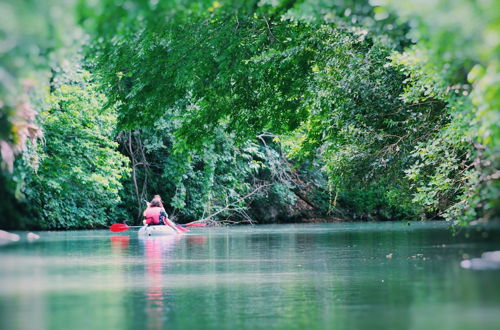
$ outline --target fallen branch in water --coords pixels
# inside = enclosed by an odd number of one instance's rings
[[[194,221],[190,223],[206,223],[210,225],[214,225],[219,223],[221,221],[212,220],[215,216],[226,211],[232,211],[237,212],[245,218],[245,222],[253,224],[254,221],[251,219],[245,211],[247,207],[235,207],[236,205],[257,193],[262,189],[270,186],[273,184],[264,184],[257,187],[251,192],[235,201],[226,205],[225,207],[217,211],[202,219]],[[223,222],[229,223],[230,221],[226,219]]]

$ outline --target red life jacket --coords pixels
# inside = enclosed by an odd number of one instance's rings
[[[160,207],[149,207],[144,211],[144,215],[146,222],[148,225],[152,224],[156,225],[160,224],[160,213],[162,210],[162,208]]]

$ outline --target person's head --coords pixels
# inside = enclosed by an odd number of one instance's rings
[[[150,207],[162,207],[161,205],[161,201],[159,200],[153,199],[150,204]]]
[[[151,206],[153,206],[153,203],[156,203],[159,207],[163,207],[163,205],[160,195],[155,195],[152,200],[151,202]]]

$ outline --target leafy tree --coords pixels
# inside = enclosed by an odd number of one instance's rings
[[[42,217],[42,226],[50,228],[92,227],[123,215],[117,208],[121,198],[130,217],[139,218],[144,199],[159,192],[167,203],[168,211],[187,221],[200,218],[284,220],[304,215],[303,210],[313,210],[309,215],[378,219],[443,218],[465,224],[472,220],[494,218],[498,213],[499,175],[498,48],[498,5],[493,1],[476,2],[440,0],[426,7],[415,1],[314,0],[196,1],[119,1],[105,0],[97,2],[63,2],[68,12],[76,8],[77,22],[91,34],[84,63],[92,78],[57,74],[58,64],[41,81],[50,80],[51,103],[37,122],[33,109],[42,111],[44,91],[39,88],[29,96],[20,92],[22,78],[45,72],[50,58],[62,53],[61,26],[72,26],[73,17],[52,21],[52,1],[40,21],[40,32],[17,30],[16,38],[36,47],[24,47],[17,41],[14,53],[0,52],[8,75],[0,75],[0,83],[16,93],[0,91],[0,114],[2,157],[11,172],[2,171],[2,194],[12,210],[21,195],[22,182],[26,182],[25,191],[33,218]],[[14,152],[22,152],[26,140],[40,136],[40,126],[45,133],[45,145],[37,147],[32,139],[12,172]],[[33,15],[27,0],[4,7],[21,17]],[[125,154],[130,160],[131,180],[125,174]],[[32,171],[38,155],[41,167]],[[463,18],[459,20],[442,19],[450,15]],[[8,26],[0,25],[0,32],[8,33]],[[107,196],[96,202],[87,197]]]
[[[0,177],[0,214],[2,223],[5,227],[17,228],[26,214],[20,202],[22,198],[21,188],[30,171],[30,166],[23,166],[20,155],[28,152],[44,135],[37,119],[38,114],[45,105],[44,100],[51,76],[51,68],[72,50],[71,43],[75,37],[81,37],[80,30],[74,25],[73,0],[48,0],[44,1],[30,0],[8,1],[0,0],[0,33],[1,37],[0,50],[0,160],[1,164]],[[19,158],[15,167],[15,156]]]
[[[154,127],[130,132],[121,132],[119,136],[123,152],[132,159],[133,172],[133,180],[124,183],[123,197],[131,218],[141,218],[141,211],[145,206],[143,200],[148,199],[154,194],[160,194],[166,204],[167,212],[183,222],[201,219],[214,220],[222,219],[234,221],[254,221],[263,217],[256,217],[256,213],[280,204],[283,209],[277,210],[275,216],[288,217],[292,216],[291,207],[295,201],[292,196],[292,180],[276,177],[290,169],[280,163],[280,156],[273,146],[263,143],[248,142],[241,144],[236,143],[233,136],[227,133],[221,128],[217,130],[215,141],[204,143],[203,149],[187,151],[175,151],[172,147],[176,138],[174,134],[176,126],[180,124],[174,113],[167,113],[154,122]]]
[[[122,218],[124,214],[120,207],[119,193],[122,187],[120,180],[128,174],[127,158],[116,151],[118,144],[113,139],[116,115],[112,107],[102,111],[105,100],[103,95],[98,93],[95,85],[90,82],[88,73],[83,72],[78,80],[60,81],[50,96],[48,108],[42,112],[40,120],[45,133],[45,143],[38,147],[39,164],[27,178],[24,190],[28,207],[33,221],[30,225],[47,229],[78,228],[93,228],[105,225]]]
[[[185,18],[172,17],[172,21],[153,27],[148,20],[136,22],[144,27],[134,32],[127,31],[93,49],[95,55],[92,70],[100,75],[105,87],[104,91],[118,106],[122,128],[150,127],[156,118],[176,107],[182,109],[175,113],[180,125],[174,129],[176,138],[173,147],[180,152],[206,147],[216,139],[215,128],[220,126],[237,137],[237,143],[253,139],[261,132],[269,131],[275,134],[293,134],[289,144],[297,145],[291,150],[298,160],[319,156],[335,190],[356,186],[361,187],[385,170],[383,177],[394,174],[388,172],[387,159],[396,158],[391,164],[404,162],[404,155],[400,157],[395,150],[405,149],[407,156],[411,147],[402,147],[428,131],[422,117],[405,122],[411,112],[403,110],[403,103],[398,99],[404,77],[393,69],[386,66],[390,52],[383,42],[365,29],[303,22],[299,20],[271,18],[256,11],[254,16],[242,15],[222,11],[202,13]],[[420,125],[416,134],[403,134],[410,124]],[[432,104],[424,110],[431,116],[438,114]],[[402,177],[404,172],[400,167],[393,172]],[[402,182],[396,182],[396,187],[408,187]],[[366,173],[371,166],[377,170]],[[341,149],[345,158],[340,161]],[[349,174],[342,177],[338,173]]]
[[[464,1],[437,1],[428,6],[423,6],[417,1],[399,2],[386,0],[377,2],[381,11],[387,8],[396,10],[401,19],[410,20],[414,28],[411,33],[416,45],[393,57],[394,64],[407,73],[408,77],[404,98],[405,102],[425,101],[436,97],[447,104],[447,110],[442,116],[448,118],[444,125],[440,125],[432,138],[417,145],[414,152],[416,163],[407,171],[416,191],[414,200],[427,211],[436,212],[449,220],[464,224],[472,220],[496,218],[500,212],[498,197],[500,193],[499,166],[500,113],[498,105],[500,99],[498,73],[500,56],[498,35],[499,4],[495,1],[474,2]],[[452,16],[456,19],[443,19]]]
[[[33,94],[37,94],[47,86],[49,81],[48,74],[51,62],[55,62],[57,58],[56,51],[69,43],[78,32],[73,23],[73,15],[64,15],[65,10],[71,12],[73,1],[48,0],[43,2],[34,0],[5,1],[0,0],[0,33],[2,40],[0,47],[0,156],[3,170],[13,171],[14,156],[24,151],[27,140],[35,141],[41,137],[41,131],[36,124],[35,117],[41,105],[39,101]]]

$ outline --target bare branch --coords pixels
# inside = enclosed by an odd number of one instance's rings
[[[217,215],[223,212],[228,211],[241,211],[247,208],[237,207],[232,207],[252,196],[258,192],[262,189],[266,187],[271,186],[271,184],[265,184],[259,186],[251,192],[235,201],[226,205],[225,207],[221,209],[216,212],[211,214],[203,219],[193,222],[196,223],[201,222],[205,222],[213,218]]]

